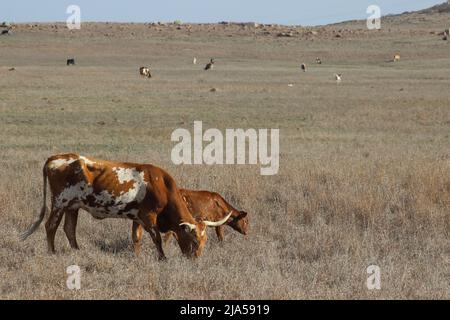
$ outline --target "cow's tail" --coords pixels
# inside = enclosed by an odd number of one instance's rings
[[[28,238],[31,234],[33,234],[42,222],[45,216],[45,214],[47,210],[46,202],[47,190],[47,162],[44,166],[43,171],[43,202],[40,214],[38,218],[28,230],[24,232],[19,235],[20,240],[23,241]]]

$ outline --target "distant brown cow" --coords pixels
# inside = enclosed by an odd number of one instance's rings
[[[179,189],[182,197],[192,215],[198,220],[205,219],[215,221],[225,218],[231,211],[231,215],[226,223],[229,226],[242,234],[246,235],[248,231],[249,225],[248,215],[247,212],[237,210],[226,201],[220,194],[207,191],[198,191],[183,189]],[[224,240],[224,230],[223,225],[216,227],[216,234],[220,242]],[[169,240],[172,233],[166,233],[165,242]]]
[[[76,238],[76,227],[79,209],[84,209],[97,219],[112,218],[125,218],[133,221],[133,230],[143,227],[151,236],[157,248],[160,259],[165,259],[160,232],[174,232],[183,253],[189,257],[200,256],[207,238],[206,231],[207,226],[216,227],[226,222],[231,214],[217,222],[205,221],[197,222],[192,216],[183,200],[175,181],[167,172],[153,165],[107,161],[84,157],[76,154],[62,154],[50,157],[46,162],[43,169],[43,206],[38,220],[31,226],[29,230],[20,235],[23,241],[36,230],[44,218],[46,211],[46,195],[47,179],[50,186],[52,203],[51,212],[45,225],[47,234],[48,249],[51,254],[55,252],[54,241],[56,232],[62,218],[65,214],[64,231],[72,248],[78,249]],[[140,242],[134,241],[136,253],[139,254]]]

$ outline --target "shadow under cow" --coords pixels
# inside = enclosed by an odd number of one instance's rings
[[[129,238],[120,238],[122,239],[118,239],[111,241],[107,241],[103,239],[99,240],[95,240],[95,245],[100,248],[101,251],[108,253],[119,253],[129,251],[131,250],[131,242]]]

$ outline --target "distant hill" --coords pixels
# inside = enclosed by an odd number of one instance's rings
[[[446,3],[439,4],[426,9],[420,10],[417,12],[420,13],[428,14],[433,13],[449,13],[450,11],[450,3],[446,2]]]
[[[450,3],[446,2],[444,3],[438,4],[428,8],[420,10],[414,11],[405,11],[401,13],[393,14],[388,14],[384,17],[399,17],[408,15],[419,14],[427,14],[446,13],[450,13]]]
[[[392,28],[407,30],[419,29],[426,30],[438,30],[450,27],[450,2],[446,2],[425,9],[414,11],[408,11],[398,14],[390,14],[382,16],[382,26]],[[353,28],[358,27],[360,28],[365,25],[365,19],[353,20],[345,21],[328,25],[328,27],[340,27]]]
[[[450,11],[450,3],[446,2],[445,3],[439,4],[425,9],[414,11],[406,11],[399,14],[389,14],[385,16],[392,17],[397,17],[406,15],[417,14],[428,14],[445,13],[449,13]]]

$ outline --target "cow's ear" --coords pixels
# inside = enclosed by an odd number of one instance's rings
[[[240,217],[241,218],[245,218],[247,216],[247,212],[241,211],[240,214],[239,218]]]

